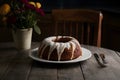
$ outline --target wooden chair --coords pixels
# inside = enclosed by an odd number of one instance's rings
[[[79,40],[79,41],[81,44],[85,44],[92,45],[100,47],[101,45],[101,29],[103,16],[101,12],[99,11],[84,9],[53,9],[52,11],[52,15],[54,20],[55,26],[55,33],[56,37],[58,35],[67,35],[72,36]]]

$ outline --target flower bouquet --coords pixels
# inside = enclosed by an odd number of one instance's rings
[[[27,0],[8,0],[4,2],[0,7],[0,21],[2,25],[7,26],[7,27],[12,29],[13,37],[14,40],[17,47],[21,49],[24,48],[24,49],[29,49],[31,46],[31,39],[32,33],[29,32],[32,32],[32,28],[36,33],[41,34],[41,32],[40,28],[37,24],[37,23],[39,20],[39,15],[42,16],[44,16],[44,13],[42,9],[41,10],[41,6],[40,2],[29,1]],[[29,35],[30,39],[25,39],[29,37],[25,35]],[[24,47],[27,46],[29,47],[26,48]],[[30,42],[29,43],[29,44],[26,43]],[[24,44],[25,46],[23,46]]]
[[[41,10],[41,6],[40,2],[36,2],[25,0],[9,0],[7,1],[2,6],[1,4],[0,11],[0,17],[4,24],[5,26],[7,23],[7,26],[12,28],[15,29],[19,28],[20,29],[30,28],[34,28],[35,32],[37,32],[39,34],[41,33],[40,29],[37,24],[38,20],[39,21],[38,17],[39,15],[44,16],[44,13],[42,9]]]

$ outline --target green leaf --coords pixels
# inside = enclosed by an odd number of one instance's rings
[[[40,28],[36,25],[34,25],[34,29],[36,33],[40,35],[41,33],[41,32]]]

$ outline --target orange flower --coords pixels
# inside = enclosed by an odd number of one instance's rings
[[[5,15],[9,13],[10,12],[10,8],[9,4],[3,4],[0,8],[0,15]]]

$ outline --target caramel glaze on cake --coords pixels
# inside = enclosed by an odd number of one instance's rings
[[[68,36],[54,36],[46,38],[41,42],[41,43],[38,50],[38,54],[40,58],[47,60],[60,61],[71,60],[77,58],[82,55],[82,52],[81,47],[79,43],[75,38]]]

